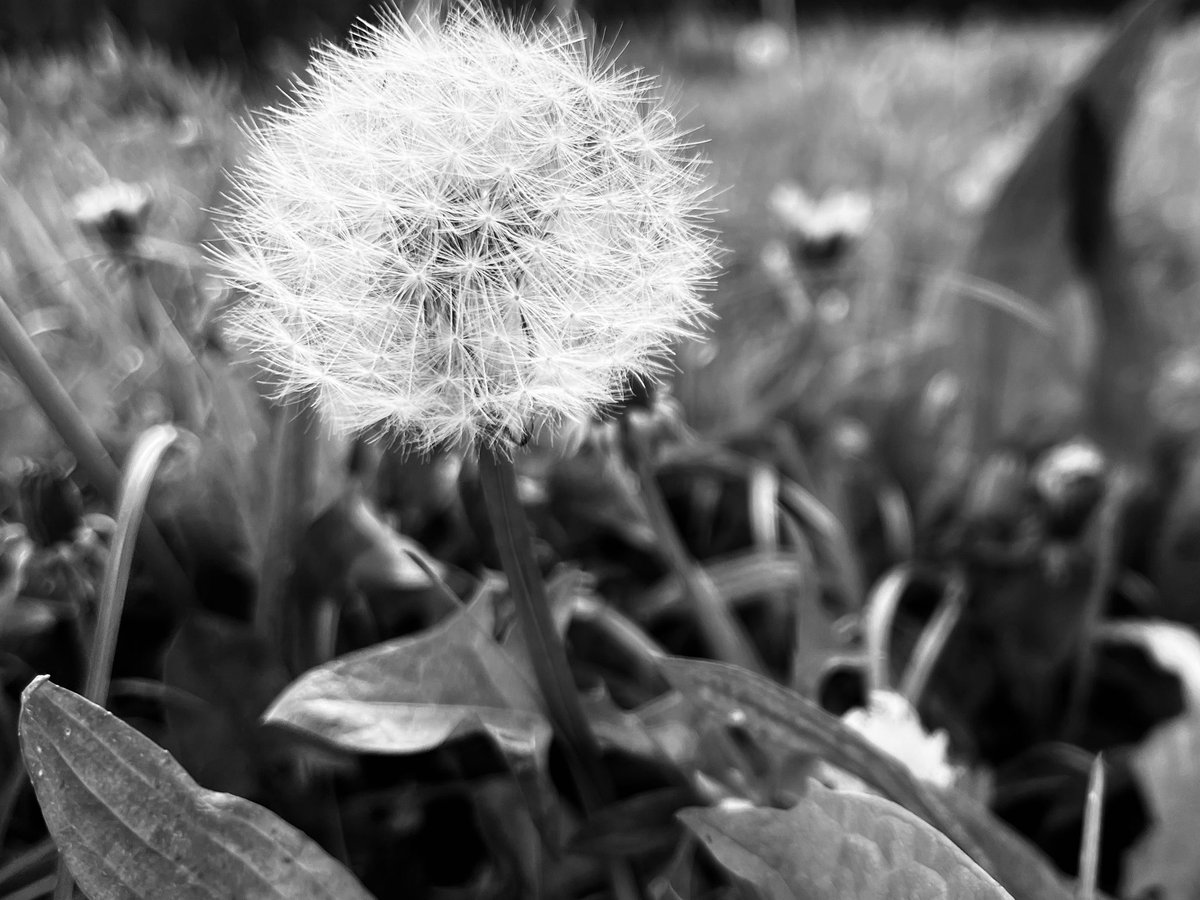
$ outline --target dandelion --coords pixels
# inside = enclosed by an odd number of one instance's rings
[[[654,379],[675,340],[697,333],[712,260],[712,240],[702,225],[704,186],[698,162],[647,78],[616,70],[599,57],[576,27],[559,22],[526,28],[468,9],[439,24],[410,24],[395,16],[357,31],[349,49],[324,48],[290,103],[269,112],[252,134],[253,149],[236,176],[220,262],[245,296],[227,320],[232,338],[257,351],[281,396],[308,395],[325,418],[343,430],[372,429],[422,451],[456,443],[506,447],[547,426],[586,421],[605,405],[621,399],[629,379]]]
[[[220,262],[245,297],[230,313],[230,336],[258,352],[281,396],[305,396],[336,428],[380,432],[421,451],[460,444],[476,450],[484,498],[533,670],[589,811],[613,800],[612,792],[549,607],[517,489],[512,448],[540,429],[589,420],[599,409],[622,398],[630,381],[653,380],[675,340],[698,333],[713,256],[711,237],[702,224],[705,189],[698,162],[648,79],[618,71],[597,55],[577,27],[560,21],[535,27],[494,20],[471,5],[440,22],[407,23],[395,15],[357,31],[348,49],[324,48],[289,103],[270,112],[253,132],[249,158],[235,176]]]
[[[145,185],[114,180],[85,190],[74,197],[71,206],[72,218],[81,230],[98,236],[114,255],[124,257],[130,253],[144,229],[151,210],[151,193]]]
[[[776,186],[770,195],[770,205],[775,215],[785,227],[801,260],[808,265],[821,265],[839,262],[851,247],[857,244],[865,235],[873,216],[873,207],[869,197],[859,192],[848,190],[832,192],[817,200],[809,196],[801,186],[791,182],[783,182]]]

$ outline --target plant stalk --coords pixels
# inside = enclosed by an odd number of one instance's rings
[[[479,469],[485,502],[503,568],[508,580],[520,627],[526,642],[535,677],[553,723],[563,740],[575,772],[585,809],[593,810],[611,799],[612,789],[601,763],[600,750],[583,710],[564,646],[555,626],[544,584],[535,562],[530,528],[517,496],[515,469],[511,460],[492,448],[481,447],[479,451]]]
[[[546,591],[534,557],[531,530],[517,495],[516,474],[512,459],[484,445],[479,448],[479,471],[488,515],[533,669],[553,726],[562,739],[584,811],[589,815],[614,800],[613,787],[603,764],[600,748],[582,707],[564,645],[557,632]],[[616,900],[639,900],[642,894],[630,865],[616,861],[609,866],[610,885]]]

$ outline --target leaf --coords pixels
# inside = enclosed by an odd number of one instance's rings
[[[1126,855],[1121,895],[1131,897],[1155,894],[1165,900],[1191,900],[1200,895],[1200,856],[1196,851],[1196,834],[1200,824],[1200,715],[1193,714],[1168,723],[1155,730],[1131,755],[1130,765],[1144,792],[1153,824],[1140,840]]]
[[[918,782],[902,764],[885,754],[824,709],[776,683],[728,665],[672,657],[663,661],[663,672],[671,684],[713,716],[732,722],[764,746],[805,754],[815,753],[870,785],[936,827],[1021,900],[1069,900],[1071,895],[1043,857],[993,815],[951,792],[940,792]]]
[[[683,810],[679,818],[703,841],[721,866],[765,892],[773,900],[829,900],[903,897],[1005,900],[1010,895],[947,838],[908,811],[887,800],[871,795],[831,791],[812,781],[804,799],[790,810],[732,806]]]
[[[317,645],[322,607],[331,603],[341,615],[342,634],[355,633],[362,638],[353,646],[364,646],[381,638],[422,628],[445,617],[457,607],[431,574],[442,577],[444,566],[429,556],[420,545],[392,528],[357,486],[352,485],[307,528],[296,550],[296,565],[289,582],[290,625],[295,631],[300,650],[297,667],[303,669],[332,657],[334,651]]]
[[[959,792],[949,791],[942,795],[968,834],[986,851],[989,861],[988,871],[1018,900],[1073,900],[1074,895],[1059,872],[1037,848],[991,812]]]
[[[964,266],[967,279],[985,286],[988,294],[1030,303],[1055,321],[1057,336],[1037,333],[994,304],[970,300],[959,306],[956,343],[960,351],[956,365],[973,419],[974,450],[987,453],[996,441],[1032,425],[1053,429],[1064,417],[1076,421],[1090,399],[1094,423],[1113,441],[1121,438],[1107,427],[1117,423],[1127,438],[1135,437],[1146,406],[1116,390],[1126,375],[1144,386],[1144,369],[1156,346],[1145,312],[1139,309],[1124,268],[1129,261],[1118,245],[1112,211],[1118,152],[1136,108],[1139,83],[1149,61],[1154,38],[1178,0],[1151,0],[1138,6],[1064,98],[1001,189],[984,218]],[[1092,397],[1085,396],[1085,372],[1097,371]],[[1110,422],[1119,409],[1133,418]]]
[[[874,746],[858,733],[819,706],[771,680],[727,664],[670,657],[662,662],[663,671],[670,684],[711,715],[742,730],[760,745],[803,755],[815,754],[852,774],[931,823],[968,851],[977,851],[974,843],[959,825],[955,817],[935,792],[920,783],[903,764]]]
[[[1129,620],[1111,620],[1101,625],[1097,636],[1108,641],[1126,642],[1142,646],[1157,664],[1179,678],[1189,713],[1193,716],[1200,716],[1200,636],[1192,628],[1173,622],[1162,620]]]
[[[91,900],[157,900],[164,897],[195,900],[235,897],[245,900],[293,900],[298,897],[334,900],[371,900],[352,874],[299,831],[265,809],[240,798],[199,788],[168,753],[129,725],[43,676],[34,680],[24,692],[19,727],[22,750],[45,820],[76,881]]]
[[[351,752],[409,754],[430,750],[455,738],[478,732],[491,736],[510,759],[543,764],[552,733],[530,678],[491,636],[495,617],[490,598],[484,597],[420,635],[390,641],[337,659],[303,674],[277,698],[264,716],[265,722],[288,726]]]

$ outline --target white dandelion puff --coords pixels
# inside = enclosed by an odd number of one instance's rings
[[[221,227],[226,246],[217,256],[230,282],[245,294],[226,318],[231,336],[257,352],[281,396],[308,395],[327,419],[344,430],[378,429],[422,450],[461,442],[501,447],[539,428],[586,420],[621,396],[629,379],[655,378],[675,340],[697,335],[713,265],[713,240],[705,225],[707,190],[698,159],[648,79],[607,65],[576,25],[519,25],[470,9],[439,23],[408,24],[397,15],[358,30],[347,49],[323,47],[288,104],[270,111],[256,128]]]

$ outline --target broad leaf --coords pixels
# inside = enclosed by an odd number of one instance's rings
[[[708,714],[735,725],[761,745],[779,751],[817,755],[857,777],[933,825],[1009,889],[1018,900],[1067,900],[1071,895],[1041,854],[989,813],[949,792],[938,791],[917,781],[905,767],[817,705],[774,682],[730,665],[671,657],[661,664],[665,675],[672,685]]]
[[[142,734],[89,701],[41,677],[30,684],[24,694],[19,724],[22,749],[45,820],[76,881],[91,900],[208,900],[236,897],[246,900],[293,900],[298,897],[333,900],[369,900],[370,896],[352,874],[299,831],[265,809],[241,798],[201,789],[167,753]]]
[[[1200,825],[1200,715],[1193,714],[1170,722],[1153,732],[1132,755],[1131,766],[1145,794],[1153,822],[1152,826],[1126,857],[1122,895],[1134,897],[1154,892],[1164,900],[1191,900],[1200,895],[1200,856],[1196,851],[1196,835]]]
[[[790,810],[733,806],[684,810],[679,817],[700,838],[723,867],[762,890],[772,900],[829,900],[904,897],[1009,900],[1009,894],[942,834],[896,804],[872,795],[834,792],[813,782],[804,799]]]
[[[1034,315],[1050,319],[1055,335],[1032,327],[995,303],[972,299],[961,302],[957,328],[957,368],[970,405],[975,449],[986,453],[997,440],[1034,426],[1051,429],[1086,412],[1096,428],[1110,441],[1139,440],[1145,408],[1146,368],[1159,345],[1127,275],[1128,256],[1120,251],[1113,214],[1119,150],[1136,109],[1139,83],[1150,59],[1153,40],[1178,0],[1151,0],[1139,5],[1072,88],[1045,125],[988,210],[964,266],[968,281],[985,286],[982,293],[1034,306]],[[1098,375],[1089,386],[1090,371]]]
[[[511,760],[542,765],[552,734],[533,683],[521,666],[493,639],[494,613],[490,599],[485,596],[433,628],[412,637],[394,640],[336,659],[304,674],[278,697],[265,715],[265,721],[294,728],[341,748],[355,752],[409,754],[433,749],[454,738],[481,732],[492,737]]]

